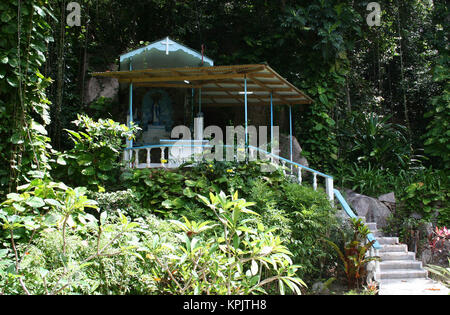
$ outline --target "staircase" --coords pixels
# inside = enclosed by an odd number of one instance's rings
[[[415,259],[415,253],[408,251],[407,245],[399,243],[398,237],[384,237],[381,232],[377,228],[376,223],[366,223],[366,224],[382,248],[377,250],[372,250],[371,255],[378,256],[382,259],[374,263],[374,278],[379,284],[379,295],[446,295],[450,294],[450,290],[440,283],[432,280],[428,278],[428,272],[422,267],[422,262]],[[365,217],[358,217],[364,220],[365,222]]]

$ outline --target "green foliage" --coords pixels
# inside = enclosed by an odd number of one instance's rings
[[[341,125],[339,137],[342,149],[341,156],[344,160],[355,161],[360,166],[371,168],[373,167],[395,171],[407,168],[410,158],[410,150],[406,136],[406,128],[402,125],[389,122],[391,116],[384,117],[373,113],[354,113],[351,117],[340,123]]]
[[[11,232],[11,242],[0,251],[0,281],[3,294],[173,294],[262,294],[274,291],[274,285],[281,294],[290,292],[300,294],[300,288],[306,285],[295,274],[298,266],[293,265],[290,252],[275,233],[256,220],[258,215],[250,209],[254,204],[238,198],[238,192],[228,197],[223,193],[210,195],[209,199],[202,196],[197,196],[214,214],[215,220],[198,223],[186,219],[182,222],[176,220],[162,221],[152,216],[132,222],[120,211],[110,215],[105,211],[96,216],[86,213],[83,208],[95,206],[93,201],[86,198],[84,189],[72,189],[62,184],[41,182],[29,187],[29,192],[19,195],[13,194],[2,206],[3,228]],[[31,218],[32,224],[16,224],[27,220],[12,221],[9,215],[15,204],[25,205],[30,204],[34,207],[48,208],[44,219]],[[16,232],[24,227],[33,232],[23,241],[17,244]],[[40,204],[28,195],[41,196],[44,190],[50,195],[55,192],[54,199],[46,199]],[[205,231],[213,232],[215,237],[206,236]],[[173,233],[174,229],[179,229],[183,233]]]
[[[295,277],[295,272],[298,267],[292,264],[291,254],[278,237],[260,223],[257,229],[252,228],[249,224],[257,214],[248,208],[254,204],[238,198],[237,191],[231,197],[226,195],[222,192],[218,194],[210,194],[209,199],[203,196],[198,196],[214,213],[218,224],[212,225],[207,222],[198,223],[192,222],[185,218],[185,222],[173,221],[184,232],[177,235],[181,241],[179,245],[174,247],[154,240],[148,248],[147,258],[155,262],[156,272],[159,276],[161,282],[165,281],[163,290],[173,294],[250,294],[267,293],[265,288],[273,282],[277,282],[281,295],[288,290],[293,293],[300,294],[300,287],[306,286],[299,278]],[[221,227],[216,238],[201,239],[201,231],[213,229],[218,225]],[[169,254],[162,257],[158,254],[165,246],[169,248]]]
[[[253,201],[257,204],[256,210],[259,215],[258,222],[275,230],[292,253],[294,262],[302,266],[297,272],[302,278],[313,281],[315,276],[325,276],[328,268],[332,268],[334,253],[321,243],[317,243],[316,235],[327,235],[332,236],[336,229],[338,223],[334,216],[335,211],[322,191],[315,191],[307,185],[301,186],[291,182],[278,170],[272,173],[260,172],[265,163],[259,161],[246,163],[231,163],[227,162],[201,163],[193,167],[182,168],[178,170],[152,169],[131,170],[123,176],[126,184],[133,192],[136,197],[136,203],[140,205],[142,209],[137,211],[142,214],[147,211],[169,219],[177,219],[183,216],[190,220],[201,222],[205,220],[215,220],[214,213],[204,208],[197,198],[197,194],[206,195],[211,192],[218,193],[223,189],[233,192],[239,191],[245,199]],[[209,235],[211,230],[204,233]],[[283,190],[283,194],[278,193]]]
[[[430,221],[435,221],[440,225],[449,225],[450,221],[450,208],[449,199],[450,195],[448,177],[446,176],[444,171],[438,172],[432,172],[424,173],[425,176],[419,181],[411,183],[405,190],[405,194],[401,199],[403,204],[402,206],[407,215],[415,212],[420,215],[423,219]]]
[[[229,191],[233,192],[239,190],[245,198],[248,195],[255,180],[261,176],[265,179],[277,185],[284,180],[282,171],[278,170],[272,173],[261,173],[261,169],[268,162],[256,161],[247,163],[219,162],[204,162],[188,167],[182,167],[178,170],[154,169],[130,169],[122,175],[123,184],[132,190],[142,207],[167,218],[179,218],[184,214],[190,219],[212,218],[212,213],[206,211],[196,197],[197,194],[207,195],[211,192]]]
[[[347,187],[361,194],[372,196],[377,196],[392,191],[395,187],[395,178],[391,171],[373,167],[370,163],[367,167],[361,166],[354,162],[353,165],[342,165],[338,174],[339,185],[342,187]]]
[[[9,192],[13,191],[15,187],[25,182],[24,176],[28,171],[38,169],[42,171],[47,168],[49,141],[45,127],[50,123],[49,104],[45,91],[52,80],[41,75],[40,69],[46,61],[45,55],[47,43],[52,42],[51,29],[47,21],[53,17],[47,7],[47,1],[30,1],[22,2],[19,8],[17,1],[2,1],[0,6],[0,118],[2,122],[0,129],[0,196],[4,197]]]
[[[317,241],[318,235],[333,238],[337,237],[337,228],[339,223],[335,215],[336,211],[330,204],[325,194],[315,191],[311,188],[306,186],[301,186],[293,183],[283,185],[283,199],[279,200],[279,207],[284,209],[291,223],[288,228],[292,231],[287,243],[287,245],[294,254],[294,261],[303,267],[299,274],[310,281],[315,279],[327,276],[328,270],[332,269],[336,258],[334,253]]]
[[[205,188],[207,184],[200,180],[191,184],[190,180],[184,178],[181,174],[163,169],[133,169],[121,175],[125,185],[132,190],[137,203],[150,212],[159,213],[164,216],[173,218],[182,216],[184,208],[194,201],[195,194],[194,189],[200,190]]]
[[[56,176],[60,178],[70,177],[69,183],[78,186],[85,186],[95,190],[107,185],[111,187],[116,183],[119,176],[119,159],[121,154],[121,150],[124,146],[124,139],[133,139],[136,131],[137,127],[129,128],[110,119],[94,121],[90,117],[83,115],[78,115],[78,119],[72,122],[81,129],[80,131],[66,130],[69,134],[74,144],[72,149],[58,156],[56,163],[63,166],[58,168]]]
[[[82,3],[83,26],[74,28],[64,27],[65,7],[45,0],[19,1],[6,0],[0,4],[0,195],[4,201],[0,207],[1,232],[0,267],[1,293],[99,293],[106,294],[179,292],[177,275],[167,272],[163,278],[156,271],[165,272],[163,266],[173,268],[185,281],[198,262],[207,263],[206,258],[229,267],[236,267],[223,256],[240,254],[215,247],[211,234],[223,235],[222,246],[227,239],[221,228],[235,228],[224,216],[218,225],[204,231],[206,219],[216,223],[219,218],[196,197],[222,191],[239,192],[244,199],[256,202],[259,215],[242,224],[249,230],[238,235],[240,251],[265,242],[279,246],[279,239],[293,255],[288,257],[303,267],[296,272],[303,278],[321,276],[333,257],[322,245],[313,243],[318,234],[332,237],[334,222],[323,194],[287,183],[281,171],[261,175],[259,164],[208,163],[182,168],[181,172],[134,170],[124,175],[128,191],[110,191],[124,188],[117,183],[122,137],[129,137],[133,132],[110,120],[93,121],[85,116],[78,118],[80,130],[67,132],[74,147],[57,156],[52,166],[56,182],[48,177],[51,155],[50,139],[58,149],[69,147],[67,143],[60,144],[62,131],[79,111],[89,110],[96,117],[124,117],[119,106],[113,106],[110,100],[101,97],[86,109],[85,84],[87,71],[103,71],[121,53],[145,40],[166,36],[167,29],[173,29],[173,37],[191,47],[200,47],[203,38],[209,38],[206,54],[214,58],[217,64],[259,63],[265,61],[314,99],[314,103],[300,111],[294,110],[294,119],[301,122],[294,131],[311,165],[325,172],[337,168],[342,183],[364,193],[376,195],[394,190],[402,204],[394,219],[404,232],[418,222],[406,219],[414,212],[423,218],[420,222],[429,220],[448,225],[448,120],[448,6],[441,1],[428,2],[409,0],[390,6],[383,6],[382,26],[367,28],[364,18],[367,14],[364,2],[340,3],[329,0],[267,2],[229,1],[203,1],[196,7],[181,1],[153,0],[141,2],[126,0],[101,1],[90,11],[91,2]],[[188,243],[183,236],[175,236],[170,229],[171,224],[154,217],[151,212],[165,218],[178,219],[185,215],[184,234],[191,232],[198,241],[190,243],[192,260],[181,261],[170,254],[188,258]],[[411,146],[422,148],[421,139],[431,163],[445,172],[410,170]],[[256,265],[250,261],[243,264],[240,276],[228,286],[240,294],[239,281],[246,284],[245,292],[252,292],[249,284],[266,281],[252,275]],[[149,251],[149,244],[170,244],[157,249],[162,266],[151,258],[143,259],[140,253]],[[184,282],[184,287],[205,293],[205,282],[194,274],[194,280]],[[97,200],[104,214],[88,215],[84,208],[94,205],[87,195]],[[400,122],[405,120],[409,116],[409,140]],[[140,222],[142,229],[130,222],[123,212]],[[93,191],[64,186],[59,179],[72,186],[85,186]],[[52,80],[46,76],[56,78],[57,84],[48,89]],[[213,266],[211,272],[222,273],[222,268]],[[227,282],[227,272],[217,280]],[[259,272],[264,264],[255,260]],[[225,25],[238,26],[227,32]],[[49,99],[55,103],[50,114]],[[137,239],[146,240],[145,249]],[[242,276],[249,269],[251,278]],[[218,28],[226,30],[217,35]],[[125,24],[137,27],[122,28]]]
[[[299,276],[307,282],[313,282],[316,278],[326,277],[329,270],[333,268],[333,264],[336,257],[328,247],[317,241],[317,235],[326,235],[330,237],[335,237],[339,223],[335,216],[335,210],[331,205],[323,192],[314,190],[306,185],[300,185],[286,181],[278,186],[269,181],[260,180],[255,182],[248,199],[256,202],[261,222],[275,229],[292,253],[294,262],[302,267],[298,272]],[[278,193],[283,190],[283,194]]]
[[[110,192],[88,192],[89,197],[94,200],[98,203],[98,207],[109,214],[113,215],[117,215],[117,211],[121,211],[125,213],[133,219],[136,219],[148,216],[148,211],[138,202],[135,195],[131,189],[125,189],[127,190],[122,190]]]
[[[353,232],[351,239],[347,241],[342,249],[335,243],[329,240],[322,239],[328,244],[337,252],[343,264],[344,271],[346,276],[349,289],[359,288],[364,282],[367,271],[366,270],[366,266],[369,262],[380,259],[376,256],[368,257],[366,255],[376,240],[366,242],[367,235],[371,232],[366,225],[363,223],[361,219],[356,219],[352,218],[350,221]]]
[[[450,259],[448,259],[449,265],[449,267],[445,267],[436,265],[429,265],[425,266],[425,269],[432,273],[434,275],[449,288],[450,288]]]
[[[433,107],[430,111],[425,114],[424,118],[431,118],[431,120],[427,127],[427,132],[423,137],[425,140],[425,153],[437,158],[441,167],[445,169],[450,169],[450,85],[449,80],[450,76],[449,69],[449,59],[448,54],[440,58],[434,69],[433,81],[438,82],[442,82],[444,85],[443,93],[432,98],[431,103]]]

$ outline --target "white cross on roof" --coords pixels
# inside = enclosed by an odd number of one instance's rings
[[[169,53],[169,45],[173,45],[175,43],[171,42],[170,43],[169,37],[166,37],[166,41],[162,41],[161,43],[162,45],[166,45],[166,55],[170,54]]]

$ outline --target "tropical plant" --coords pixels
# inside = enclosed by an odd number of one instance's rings
[[[221,192],[217,194],[210,193],[209,198],[199,195],[198,197],[215,215],[217,224],[212,225],[208,222],[196,223],[184,218],[184,222],[171,221],[184,232],[177,235],[181,242],[177,247],[162,243],[158,237],[147,245],[147,253],[146,257],[155,264],[160,281],[164,283],[162,290],[177,294],[248,294],[266,293],[267,286],[273,282],[277,282],[282,295],[287,287],[294,293],[301,294],[300,287],[306,286],[299,278],[295,277],[296,266],[292,265],[291,254],[276,235],[259,223],[257,230],[248,225],[258,214],[248,208],[254,204],[238,198],[237,191],[230,197]],[[221,226],[215,238],[201,239],[201,232],[213,229],[217,226]],[[160,251],[169,250],[168,254],[161,256]]]
[[[355,113],[344,122],[341,123],[342,127],[339,136],[342,148],[346,148],[341,153],[342,157],[348,160],[355,161],[360,165],[366,166],[370,165],[374,168],[396,170],[407,168],[411,154],[411,150],[406,135],[406,128],[402,125],[390,122],[392,116],[383,116],[369,111],[369,113]]]
[[[450,109],[450,88],[449,79],[450,75],[449,68],[449,58],[448,53],[439,59],[433,70],[433,80],[436,82],[442,82],[444,85],[443,94],[433,97],[431,101],[432,109],[424,115],[424,118],[431,118],[431,120],[427,127],[427,132],[423,136],[426,153],[436,158],[442,168],[449,170],[450,166]]]
[[[286,244],[293,254],[295,263],[303,267],[299,272],[303,280],[313,281],[318,278],[327,277],[326,271],[331,268],[336,258],[335,254],[325,244],[316,241],[319,234],[323,237],[335,237],[338,230],[338,221],[335,215],[336,210],[330,203],[323,191],[315,191],[307,185],[299,185],[295,183],[284,183],[280,188],[284,193],[276,199],[278,207],[284,210],[285,215],[289,220],[290,224],[286,227],[292,232],[286,240]]]
[[[0,205],[0,221],[3,233],[3,248],[0,252],[0,281],[3,294],[45,294],[92,293],[104,284],[99,276],[96,280],[89,275],[95,270],[90,269],[102,259],[130,255],[139,255],[132,251],[135,238],[131,236],[139,225],[135,222],[131,222],[120,212],[116,214],[116,219],[109,219],[107,213],[103,212],[96,217],[86,212],[86,208],[97,209],[96,202],[87,198],[85,188],[72,188],[60,183],[51,182],[47,179],[37,179],[19,188],[23,192],[8,194],[8,199]]]
[[[247,163],[225,162],[202,162],[195,165],[185,165],[174,171],[168,171],[164,169],[131,169],[124,172],[121,176],[124,185],[130,188],[141,206],[149,211],[167,218],[179,218],[183,215],[190,219],[213,219],[213,214],[205,211],[203,206],[196,197],[197,194],[207,195],[211,191],[218,193],[223,190],[233,192],[239,190],[244,197],[249,196],[255,181],[261,177],[270,182],[276,187],[286,180],[279,169],[270,174],[260,171],[266,162],[256,161]]]
[[[441,281],[449,288],[450,288],[450,258],[448,258],[448,262],[449,266],[447,267],[440,266],[436,265],[426,265],[424,268],[432,273],[437,276],[437,278]]]
[[[429,245],[432,251],[432,252],[439,251],[437,252],[441,252],[444,247],[446,241],[449,242],[450,240],[450,232],[445,226],[440,228],[439,229],[436,225],[435,229],[431,235],[429,235]]]
[[[407,214],[416,213],[420,215],[424,220],[435,221],[440,225],[448,225],[450,222],[450,205],[448,201],[450,196],[449,185],[449,178],[446,176],[445,171],[428,171],[423,173],[423,176],[416,181],[407,186],[401,198],[403,203],[402,207]]]
[[[66,130],[74,144],[74,148],[57,156],[56,163],[64,167],[58,167],[55,175],[62,178],[67,177],[71,179],[67,182],[76,186],[85,186],[95,190],[100,190],[107,184],[111,187],[116,183],[119,176],[119,159],[121,150],[124,146],[124,139],[132,140],[138,127],[134,126],[130,128],[126,125],[120,124],[110,119],[100,119],[96,121],[85,115],[77,115],[78,119],[72,122],[81,129],[80,131]]]
[[[355,162],[352,164],[342,164],[338,171],[338,182],[341,187],[347,187],[361,194],[372,196],[377,196],[392,191],[395,186],[395,178],[391,171],[374,166],[370,163],[363,166]]]
[[[43,66],[46,61],[46,51],[49,43],[53,41],[51,26],[47,23],[54,18],[45,1],[26,1],[18,5],[17,1],[2,1],[0,5],[1,16],[0,24],[0,118],[2,122],[0,129],[0,196],[5,197],[7,193],[14,191],[15,187],[25,183],[28,171],[33,170],[43,171],[48,168],[50,141],[46,127],[50,122],[50,109],[46,91],[52,80],[41,73]]]
[[[370,231],[361,219],[351,218],[350,220],[353,233],[351,240],[345,242],[343,249],[342,249],[332,241],[326,239],[322,239],[332,247],[338,254],[342,262],[349,289],[359,288],[364,283],[367,271],[366,268],[368,263],[372,261],[379,260],[379,257],[374,256],[370,257],[367,256],[368,252],[375,242],[375,240],[366,242],[366,238]]]

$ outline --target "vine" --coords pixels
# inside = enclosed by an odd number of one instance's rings
[[[3,123],[0,127],[0,137],[2,141],[0,145],[0,196],[12,191],[22,182],[29,171],[39,172],[45,170],[49,149],[47,133],[45,126],[50,123],[48,111],[49,105],[45,92],[46,87],[50,84],[51,80],[44,77],[39,70],[45,61],[46,43],[52,40],[50,28],[46,20],[47,16],[53,17],[47,8],[48,0],[37,0],[24,2],[10,0],[0,2],[0,67],[0,117]]]

